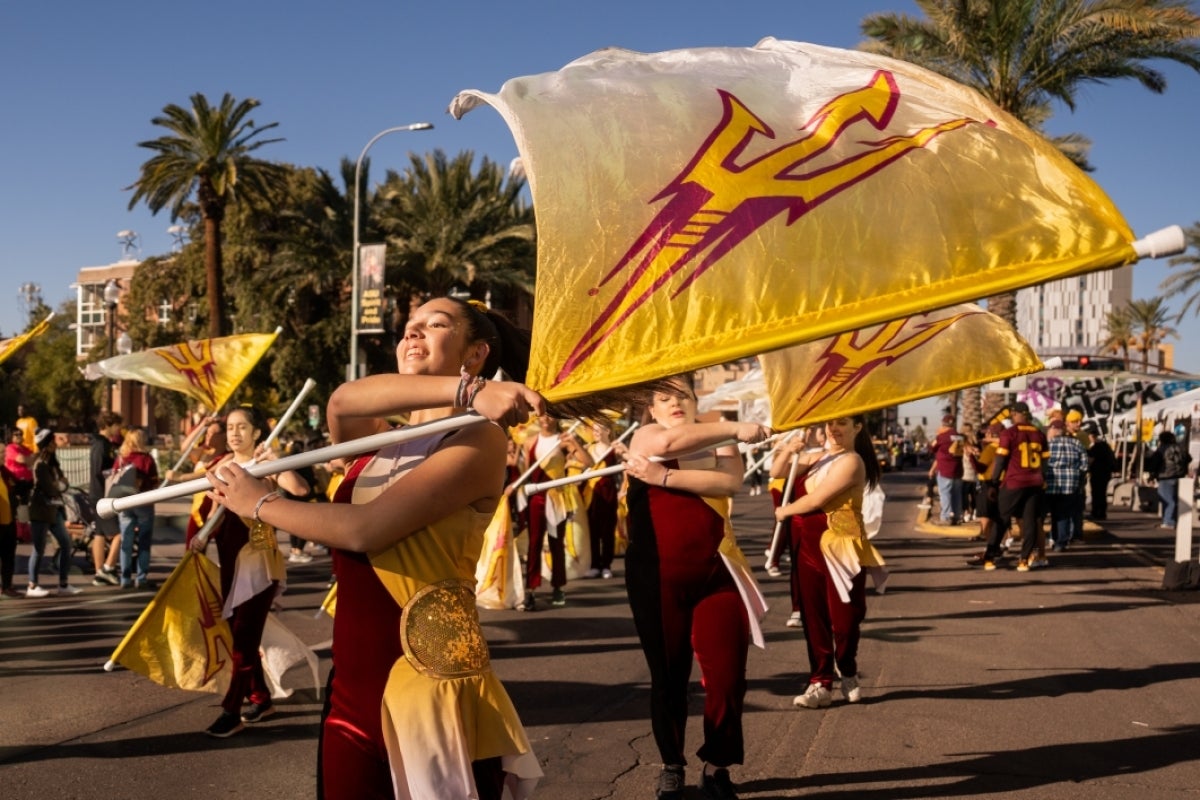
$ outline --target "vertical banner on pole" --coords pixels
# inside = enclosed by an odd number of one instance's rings
[[[384,271],[386,244],[360,245],[359,271],[359,281],[360,291],[358,301],[359,305],[354,312],[357,316],[358,322],[357,329],[360,334],[376,334],[384,332],[382,313],[383,305]]]

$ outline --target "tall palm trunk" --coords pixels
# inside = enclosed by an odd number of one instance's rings
[[[221,221],[219,217],[207,213],[204,218],[205,230],[205,256],[207,301],[209,313],[209,337],[214,339],[225,335],[224,326],[225,320],[223,290],[223,263],[221,241]]]

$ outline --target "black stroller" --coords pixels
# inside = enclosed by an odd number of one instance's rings
[[[61,495],[67,522],[67,528],[72,540],[72,548],[70,554],[56,553],[54,563],[57,569],[59,557],[73,558],[77,555],[83,556],[85,566],[80,568],[86,576],[93,573],[91,550],[91,542],[97,531],[100,519],[90,498],[85,491],[77,487],[69,487]]]

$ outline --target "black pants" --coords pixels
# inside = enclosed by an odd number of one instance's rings
[[[1091,474],[1089,478],[1091,495],[1091,517],[1095,520],[1106,520],[1108,503],[1107,494],[1108,484],[1111,478],[1111,474]]]
[[[1044,491],[1042,487],[1028,487],[1012,488],[1002,487],[999,491],[999,506],[1002,517],[1008,519],[1015,517],[1019,518],[1022,538],[1020,559],[1027,561],[1042,534],[1041,519],[1044,512]],[[996,526],[988,540],[986,554],[993,559],[1001,554],[1002,533],[1000,526]]]
[[[13,589],[13,580],[16,549],[17,543],[15,521],[4,525],[0,525],[0,589]]]

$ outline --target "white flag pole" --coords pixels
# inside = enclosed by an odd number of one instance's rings
[[[504,493],[510,493],[514,491],[519,487],[561,447],[557,447],[546,453],[540,458],[506,488]],[[566,433],[572,435],[581,425],[583,421],[577,420],[570,427]]]
[[[798,467],[799,453],[792,455],[791,463],[788,477],[785,483],[784,491],[782,496],[781,505],[790,502],[791,494],[798,471]],[[776,551],[785,521],[777,521],[773,533],[768,558],[774,560]]]
[[[428,435],[452,431],[474,424],[489,421],[484,417],[472,412],[442,419],[421,425],[387,431],[341,443],[288,456],[248,467],[247,472],[257,478],[314,465],[336,458],[350,457],[391,445],[420,438]],[[110,517],[123,510],[187,496],[211,488],[206,477],[121,498],[104,498],[97,505],[97,511],[101,516]]]
[[[524,485],[524,491],[527,496],[562,486],[589,480],[593,478],[621,473],[628,467],[623,463],[614,466],[598,469],[546,482]],[[716,448],[732,444],[739,444],[735,439],[721,441],[695,453],[702,453],[707,452]],[[670,460],[672,457],[651,456],[649,460],[658,463]]]

